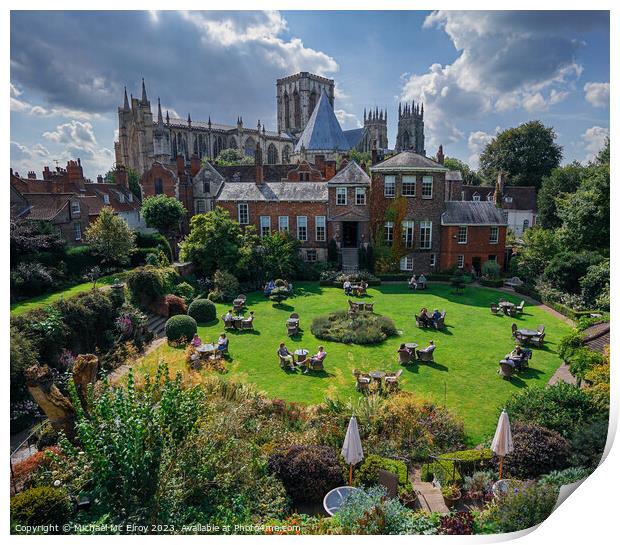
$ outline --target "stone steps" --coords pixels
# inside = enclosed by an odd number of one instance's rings
[[[442,495],[441,490],[430,482],[425,482],[420,480],[420,470],[415,470],[410,478],[421,509],[429,513],[435,512],[444,513],[449,513],[449,509],[446,505]]]
[[[165,324],[167,320],[166,318],[158,315],[152,314],[148,314],[147,329],[152,332],[155,338],[159,338],[165,336]]]
[[[346,273],[353,273],[359,271],[358,248],[341,248],[342,266],[342,271]]]

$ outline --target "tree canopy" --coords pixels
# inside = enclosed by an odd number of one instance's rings
[[[85,236],[87,244],[91,247],[94,253],[102,257],[102,263],[112,264],[110,263],[126,264],[135,247],[135,234],[129,227],[126,221],[122,218],[118,217],[110,207],[103,207],[100,212],[96,220],[90,224],[86,231]]]
[[[507,184],[515,185],[540,187],[543,177],[549,175],[553,169],[558,167],[562,158],[562,147],[555,143],[556,134],[554,128],[545,126],[539,121],[531,121],[512,128],[502,131],[487,145],[480,157],[480,170],[483,176],[489,179],[494,179],[500,170],[508,176]]]
[[[139,185],[140,177],[139,173],[135,169],[127,168],[127,171],[129,188],[134,195],[139,199],[141,199],[141,190]],[[116,183],[116,169],[111,169],[105,175],[103,180],[107,183]]]
[[[168,236],[178,231],[180,222],[186,213],[186,210],[181,202],[175,198],[160,194],[160,195],[149,197],[144,200],[141,209],[141,213],[148,227],[156,228],[165,235]]]
[[[220,151],[214,162],[220,166],[229,166],[250,165],[254,165],[254,158],[247,156],[240,150],[236,148],[228,148]]]
[[[461,172],[464,183],[468,185],[484,185],[485,180],[475,171],[470,168],[468,164],[456,158],[445,157],[444,162],[444,166],[452,170]]]
[[[542,227],[549,229],[553,229],[558,227],[563,223],[558,214],[556,198],[566,194],[575,192],[583,180],[587,172],[587,168],[576,161],[568,165],[553,169],[551,173],[543,178],[541,187],[538,193],[537,202],[538,211],[537,218],[537,223]]]

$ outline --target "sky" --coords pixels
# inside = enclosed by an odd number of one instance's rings
[[[477,168],[479,154],[498,131],[535,119],[555,128],[565,163],[592,160],[609,134],[609,14],[603,11],[482,11],[333,11],[144,12],[15,11],[11,12],[11,166],[22,175],[33,169],[39,177],[44,166],[65,166],[68,159],[81,158],[86,176],[92,179],[113,167],[115,142],[118,125],[117,108],[122,105],[124,85],[135,96],[140,96],[141,77],[145,79],[148,96],[155,110],[158,96],[170,115],[230,124],[242,115],[245,124],[254,127],[259,119],[270,129],[276,129],[275,79],[304,70],[334,79],[336,83],[335,111],[343,129],[362,127],[364,107],[387,109],[389,147],[395,147],[399,101],[424,102],[426,151],[432,157],[441,143],[447,156],[456,157]]]

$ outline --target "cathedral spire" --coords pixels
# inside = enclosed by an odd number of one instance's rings
[[[191,116],[188,112],[188,117],[187,119],[188,123],[188,127],[191,128]]]
[[[424,113],[424,105],[422,102],[421,108],[421,112],[420,114],[423,119]]]
[[[364,108],[364,123],[366,123],[367,115],[366,108]]]
[[[123,108],[126,112],[127,111],[130,109],[127,94],[126,85],[124,88],[124,104]]]
[[[402,116],[402,109],[400,101],[399,103],[398,114],[398,115],[399,120]]]
[[[142,98],[141,100],[143,104],[146,104],[148,102],[146,90],[145,85],[144,78],[142,78]]]
[[[163,120],[161,106],[160,99],[158,96],[158,116],[157,121],[158,119],[158,124],[161,125],[163,124]]]
[[[210,114],[208,120],[208,126],[210,130],[211,128],[211,123]]]
[[[166,124],[169,125],[170,123],[169,113],[167,109],[166,116]]]

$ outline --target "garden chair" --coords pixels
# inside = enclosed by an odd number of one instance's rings
[[[242,331],[243,330],[247,329],[249,330],[253,330],[253,320],[241,320],[240,322]]]
[[[299,314],[297,313],[291,313],[289,317],[291,319],[299,320]]]
[[[422,328],[426,327],[426,324],[422,321],[418,315],[416,315],[415,318],[416,323],[417,327]]]
[[[518,333],[518,328],[516,323],[511,324],[512,336],[514,339],[517,339]]]
[[[307,359],[305,363],[308,369],[314,371],[323,371],[324,369],[324,361],[326,357],[326,353],[321,359],[315,359],[311,358]]]
[[[293,336],[297,334],[299,332],[298,323],[291,323],[287,321],[287,332],[288,336]]]
[[[225,318],[225,315],[221,317],[221,318],[224,324],[225,329],[234,329],[234,324],[232,320],[228,319]]]
[[[499,367],[498,372],[502,378],[506,379],[510,379],[515,372],[515,371],[514,367],[507,362],[503,360],[499,363],[500,369]]]
[[[541,335],[533,337],[530,338],[530,341],[534,346],[541,347],[544,345],[544,339],[545,335],[544,331]]]
[[[418,350],[417,353],[418,360],[422,362],[434,362],[434,348],[430,350]]]
[[[517,315],[517,307],[507,307],[506,310],[508,316],[512,317],[516,317]]]
[[[515,308],[516,312],[522,314],[524,310],[525,301],[523,299]]]
[[[245,303],[247,299],[247,296],[244,294],[239,294],[236,299],[241,300]]]
[[[491,313],[494,315],[498,315],[500,310],[498,305],[494,303],[492,303],[490,307]]]
[[[413,359],[414,355],[415,354],[404,352],[399,351],[398,353],[399,357],[399,364],[404,365],[408,363]]]
[[[384,379],[387,391],[397,391],[399,388],[399,379],[403,372],[403,370],[401,369],[394,373],[387,373]]]
[[[277,355],[279,360],[279,364],[281,368],[281,369],[285,370],[287,369],[291,369],[291,363],[284,358],[278,353],[280,352],[276,352]]]
[[[545,331],[545,326],[541,324],[537,326],[537,331],[541,334],[543,334]]]
[[[357,303],[355,303],[350,300],[348,300],[349,308],[349,312],[352,313],[357,312],[358,310],[358,308]]]

